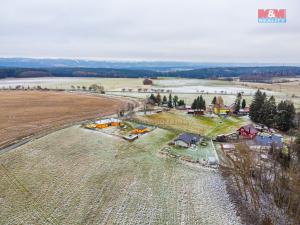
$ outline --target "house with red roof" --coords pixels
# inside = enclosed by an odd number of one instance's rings
[[[243,136],[244,138],[251,139],[255,138],[259,131],[251,124],[244,126],[239,129],[238,131],[240,136]]]

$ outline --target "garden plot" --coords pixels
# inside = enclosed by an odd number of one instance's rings
[[[122,126],[112,126],[104,128],[87,128],[98,132],[99,132],[118,137],[133,141],[145,135],[150,132],[151,132],[156,128],[152,126],[145,126],[141,124],[128,121],[123,121],[122,124]],[[137,130],[137,128],[142,127],[140,126],[145,127],[145,131],[140,132],[136,132]]]
[[[13,150],[0,155],[0,224],[118,224],[122,225],[139,224],[168,224],[172,225],[183,224],[241,224],[240,219],[236,214],[234,207],[226,193],[225,184],[220,175],[215,171],[193,168],[180,164],[176,160],[160,157],[158,151],[177,135],[172,132],[160,129],[156,129],[148,134],[143,138],[131,143],[113,136],[75,126],[70,128],[64,129],[28,143]]]

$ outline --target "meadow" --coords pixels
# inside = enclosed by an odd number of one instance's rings
[[[172,129],[177,131],[181,131],[195,133],[209,137],[213,138],[220,134],[225,134],[229,133],[234,132],[243,125],[248,124],[250,119],[246,117],[229,117],[225,118],[219,117],[197,116],[187,115],[186,112],[179,112],[174,110],[169,112],[164,112],[151,115],[141,116],[136,116],[134,119],[141,122],[169,129]]]
[[[0,224],[119,224],[123,225],[134,224],[168,224],[172,225],[181,224],[241,224],[240,219],[235,213],[235,209],[226,192],[224,181],[219,173],[210,169],[191,168],[159,154],[160,149],[177,135],[171,131],[157,129],[147,134],[133,143],[128,142],[116,137],[74,126],[66,129],[60,130],[0,155]]]

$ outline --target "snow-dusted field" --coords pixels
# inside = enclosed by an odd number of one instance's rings
[[[146,224],[168,224],[173,225],[182,224],[225,225],[240,224],[240,219],[236,216],[234,207],[226,193],[224,181],[217,171],[206,169],[191,168],[172,159],[162,157],[157,153],[163,145],[173,138],[174,134],[168,131],[157,129],[133,143],[129,143],[118,138],[92,131],[83,129],[77,126],[58,131],[42,138],[28,143],[10,152],[0,155],[0,224],[120,224],[124,225],[135,224],[141,225]]]
[[[172,92],[183,93],[189,93],[196,94],[204,92],[208,92],[212,94],[230,94],[235,95],[239,92],[243,92],[246,94],[251,95],[255,93],[256,89],[249,88],[240,86],[233,86],[233,83],[226,81],[222,81],[198,79],[179,79],[175,78],[165,79],[160,79],[154,80],[154,85],[151,87],[147,86],[143,86],[143,79],[137,78],[89,78],[55,77],[47,77],[43,78],[18,78],[0,79],[0,88],[7,88],[11,87],[13,88],[19,85],[26,87],[33,87],[38,85],[47,88],[59,88],[70,89],[72,85],[76,87],[79,86],[81,87],[84,86],[88,87],[92,84],[100,84],[104,86],[107,91],[121,91],[123,88],[128,89],[133,89],[133,91],[137,91],[138,88],[157,89],[172,90]],[[273,92],[265,91],[269,94],[277,94]]]
[[[13,88],[18,85],[26,87],[33,87],[39,85],[44,88],[57,88],[70,89],[72,85],[76,87],[78,86],[82,87],[83,86],[89,87],[92,84],[100,84],[104,86],[108,90],[120,89],[124,87],[133,88],[137,87],[142,84],[143,79],[117,78],[91,78],[69,77],[46,77],[42,78],[14,78],[0,79],[0,88],[4,87],[7,88],[11,87]]]
[[[257,90],[255,89],[238,86],[234,86],[232,82],[226,81],[207,80],[201,79],[165,79],[161,80],[155,80],[155,86],[156,88],[160,88],[172,90],[172,92],[181,93],[207,93],[207,92],[211,94],[215,93],[216,94],[228,94],[235,95],[240,92],[244,93],[248,95],[254,95],[254,94]],[[266,91],[267,94],[277,94],[275,93],[270,91]]]

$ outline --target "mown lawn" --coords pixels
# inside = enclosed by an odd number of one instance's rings
[[[177,146],[174,146],[170,147],[170,153],[174,155],[179,156],[187,157],[193,160],[194,161],[203,161],[203,160],[207,161],[208,159],[208,157],[214,157],[215,155],[213,148],[210,141],[206,141],[204,142],[208,145],[207,146],[203,146],[200,144],[195,148],[185,148]]]
[[[245,118],[227,117],[228,118],[217,117],[213,118],[205,116],[194,116],[188,115],[182,112],[174,111],[169,112],[165,112],[151,115],[143,116],[135,116],[137,120],[145,123],[150,124],[164,128],[172,129],[176,130],[180,132],[188,132],[195,133],[209,137],[213,138],[217,135],[222,134],[234,132],[240,127],[245,124],[249,123],[249,119]]]
[[[206,132],[206,136],[213,137],[217,136],[217,135],[229,133],[234,132],[238,129],[243,125],[248,123],[249,122],[248,119],[242,118],[229,117],[227,118],[217,118],[218,121],[214,127]]]

